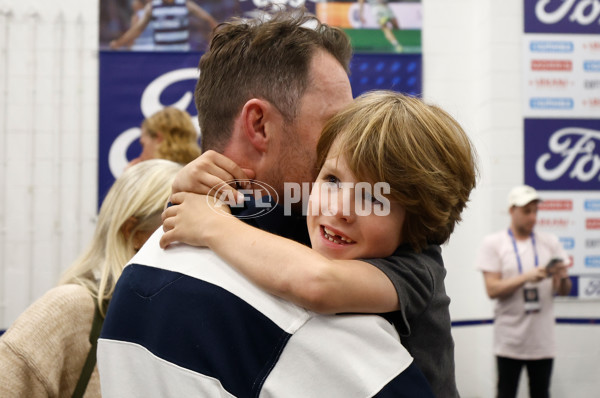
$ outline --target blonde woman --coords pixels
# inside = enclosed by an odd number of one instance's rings
[[[197,132],[191,121],[191,116],[186,112],[173,107],[167,107],[145,119],[141,126],[141,131],[140,143],[142,147],[142,153],[130,162],[129,166],[133,165],[145,160],[156,158],[170,160],[182,164],[186,164],[193,160],[200,155],[201,151],[198,142]]]
[[[32,304],[14,323],[0,339],[0,397],[71,397],[76,387],[91,348],[90,333],[95,318],[103,318],[117,280],[121,274],[123,267],[161,223],[161,213],[169,196],[173,179],[182,166],[170,161],[157,159],[141,163],[128,169],[115,182],[109,191],[101,207],[94,235],[88,247],[63,275],[58,285]],[[93,361],[90,370],[89,383],[80,396],[91,397],[100,397],[100,385],[97,371]]]

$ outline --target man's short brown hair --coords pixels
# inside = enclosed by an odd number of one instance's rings
[[[324,50],[334,56],[348,73],[351,54],[351,45],[343,30],[320,23],[315,17],[299,12],[280,12],[267,21],[236,19],[219,25],[213,33],[209,50],[201,57],[199,65],[200,76],[196,86],[195,97],[202,137],[203,150],[211,149],[222,152],[231,136],[234,118],[250,98],[260,98],[268,101],[280,111],[288,123],[294,121],[300,100],[309,84],[310,62],[316,50]]]

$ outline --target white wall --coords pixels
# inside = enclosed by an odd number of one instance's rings
[[[98,109],[98,65],[97,60],[98,2],[90,0],[0,0],[0,187],[0,329],[8,327],[20,312],[55,283],[61,271],[68,266],[91,236],[96,216]],[[511,186],[522,182],[523,169],[522,118],[520,110],[520,41],[522,29],[522,2],[517,0],[423,0],[424,86],[426,99],[447,109],[462,123],[476,144],[480,156],[481,178],[463,222],[443,252],[448,269],[447,289],[452,299],[451,312],[454,321],[491,318],[491,303],[485,294],[481,275],[474,268],[474,255],[482,236],[509,224],[504,209],[506,193]],[[597,395],[600,385],[595,379],[600,372],[598,326],[557,325],[559,350],[553,380],[553,397],[589,397]],[[495,372],[490,325],[455,328],[457,375],[459,389],[464,397],[490,397],[494,395]],[[600,317],[599,303],[558,302],[557,316]]]
[[[483,235],[508,226],[509,220],[506,210],[506,195],[512,186],[523,183],[523,134],[521,104],[521,40],[523,29],[523,2],[518,0],[501,1],[489,0],[423,0],[423,26],[424,98],[450,111],[465,128],[476,145],[480,157],[481,177],[463,221],[444,250],[444,258],[448,269],[447,290],[452,299],[451,314],[454,321],[492,319],[492,303],[485,293],[482,275],[474,269],[474,258]],[[553,374],[552,397],[588,397],[597,396],[600,385],[595,376],[600,373],[599,355],[598,326],[556,325],[558,351]],[[492,325],[453,328],[456,348],[457,381],[462,397],[493,397],[495,385],[495,359],[492,353]],[[599,302],[580,302],[561,298],[556,304],[556,315],[560,317],[598,317],[600,312]],[[523,374],[519,397],[527,397],[527,380]]]
[[[5,328],[36,298],[55,284],[62,270],[68,266],[91,236],[96,216],[98,72],[97,54],[98,2],[86,0],[36,1],[30,0],[0,0],[0,185],[3,189],[0,193],[0,328]]]

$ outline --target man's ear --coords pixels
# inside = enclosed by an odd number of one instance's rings
[[[265,100],[254,98],[245,103],[241,113],[243,130],[244,134],[253,147],[258,151],[263,153],[268,151],[269,144],[273,139],[273,135],[277,123],[281,123],[282,117],[278,110],[271,104]]]

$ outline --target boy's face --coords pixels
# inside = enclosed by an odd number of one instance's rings
[[[380,258],[390,256],[402,242],[402,228],[405,216],[405,208],[383,195],[385,185],[359,182],[350,170],[344,157],[336,155],[334,143],[312,189],[308,207],[307,222],[312,248],[328,258],[340,259]]]

